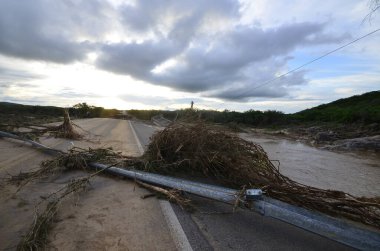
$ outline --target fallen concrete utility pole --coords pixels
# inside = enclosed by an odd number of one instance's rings
[[[53,155],[59,154],[60,153],[64,153],[64,152],[59,150],[48,147],[32,140],[26,139],[23,138],[17,135],[1,131],[0,132],[0,138],[2,137],[14,139],[23,141],[28,143],[37,148],[42,150],[46,153]]]
[[[363,228],[353,223],[331,217],[323,214],[297,207],[262,195],[262,199],[252,201],[252,210],[266,216],[272,217],[302,228],[315,233],[319,234],[328,238],[345,244],[363,250],[377,250],[380,246],[380,233]],[[230,204],[234,204],[238,197],[239,191],[237,190],[220,187],[176,178],[134,170],[127,170],[115,167],[107,168],[108,166],[92,162],[89,166],[95,169],[106,169],[105,171],[109,173],[143,181],[149,183],[159,185],[176,189],[200,196],[212,199]],[[242,199],[247,202],[247,193]]]
[[[362,250],[377,250],[380,246],[380,232],[363,227],[358,224],[335,218],[313,211],[298,207],[264,196],[260,196],[260,190],[254,189],[247,190],[243,196],[239,196],[240,191],[232,189],[211,185],[171,177],[134,170],[128,170],[116,167],[111,167],[97,163],[90,163],[89,166],[96,170],[103,170],[108,173],[142,181],[153,184],[180,190],[186,192],[226,203],[234,204],[238,198],[243,201],[251,204],[251,210],[266,216],[272,217],[326,237],[328,238]],[[28,142],[49,153],[59,153],[60,151],[50,148],[36,142],[28,140]],[[12,134],[0,132],[0,137],[8,137],[25,141],[24,139]]]

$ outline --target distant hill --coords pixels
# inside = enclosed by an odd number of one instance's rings
[[[14,103],[6,102],[0,102],[0,117],[9,115],[26,116],[42,116],[61,117],[63,114],[63,109],[65,108],[53,106],[26,105]],[[90,106],[85,103],[79,103],[73,107],[69,108],[70,115],[79,118],[104,117],[114,117],[118,115],[120,111],[113,109],[105,109],[101,107]]]
[[[0,111],[3,115],[8,114],[13,114],[34,115],[55,116],[62,116],[62,108],[53,106],[47,106],[29,105],[25,105],[7,102],[0,102]]]
[[[373,91],[360,95],[356,95],[348,98],[340,99],[330,103],[321,105],[313,108],[304,110],[294,114],[288,115],[293,119],[302,122],[334,122],[351,123],[355,122],[368,123],[380,123],[380,91]]]

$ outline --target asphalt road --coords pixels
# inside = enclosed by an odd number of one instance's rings
[[[233,214],[231,206],[206,199],[193,196],[192,199],[196,207],[196,211],[191,214],[183,210],[173,203],[172,206],[187,237],[193,250],[325,250],[352,250],[352,248],[278,220],[262,216],[256,213],[245,210],[239,210]],[[157,127],[139,122],[132,122],[138,138],[145,147],[149,142],[149,138],[157,129]]]

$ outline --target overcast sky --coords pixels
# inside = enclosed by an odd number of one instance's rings
[[[192,99],[196,108],[241,111],[252,109],[259,110],[275,109],[285,112],[294,112],[345,97],[380,89],[380,31],[342,50],[264,86],[262,84],[282,74],[380,27],[380,13],[375,13],[370,20],[363,20],[370,10],[366,0],[321,1],[317,0],[271,0],[234,1],[226,0],[143,0],[137,1],[107,0],[0,0],[0,101],[44,105],[71,106],[79,102],[110,108],[129,109],[172,109],[189,107]]]

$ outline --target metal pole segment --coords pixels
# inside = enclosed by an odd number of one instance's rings
[[[263,215],[277,219],[299,227],[361,250],[379,250],[380,244],[380,232],[377,230],[363,227],[356,223],[331,217],[324,214],[312,211],[273,199],[266,196],[262,196],[262,200],[253,201],[251,210],[259,213]],[[238,190],[194,182],[166,176],[139,171],[128,170],[116,167],[109,167],[105,165],[97,163],[90,163],[89,166],[97,170],[102,169],[109,173],[140,180],[146,182],[173,188],[204,197],[212,199],[230,204],[234,203],[237,197]],[[25,141],[44,150],[51,150],[58,154],[59,151],[30,140],[25,140],[13,134],[5,133],[0,131],[0,137],[7,137]]]
[[[254,211],[259,212],[266,216],[274,218],[291,224],[347,245],[362,250],[379,250],[380,244],[380,234],[378,230],[367,228],[360,225],[354,222],[350,222],[346,220],[336,218],[314,211],[312,211],[273,199],[263,195],[263,200],[254,202]]]

